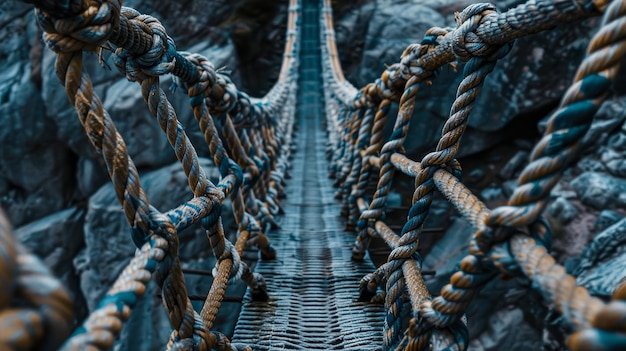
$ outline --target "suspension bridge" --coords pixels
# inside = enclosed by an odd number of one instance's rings
[[[123,326],[152,280],[159,286],[172,329],[167,350],[467,350],[469,340],[464,310],[485,284],[496,277],[525,276],[564,317],[574,330],[566,342],[572,350],[621,350],[626,348],[626,285],[617,286],[610,302],[592,296],[549,255],[551,229],[541,214],[548,195],[579,150],[580,141],[609,90],[626,48],[626,0],[533,0],[502,13],[490,4],[472,4],[458,14],[456,28],[433,27],[425,33],[423,40],[406,48],[399,62],[388,67],[377,80],[358,90],[344,78],[337,56],[330,0],[290,0],[284,58],[277,83],[263,98],[251,98],[200,54],[179,51],[157,18],[120,5],[120,1],[84,0],[47,1],[31,0],[48,48],[56,53],[56,73],[92,145],[104,161],[137,248],[136,254],[100,303],[80,326],[74,326],[69,295],[38,259],[16,242],[6,217],[0,219],[0,350],[111,350]],[[550,118],[543,138],[537,143],[507,204],[490,210],[461,182],[461,167],[455,155],[483,81],[518,38],[594,16],[603,18],[571,85]],[[83,69],[83,53],[110,50],[118,70],[141,89],[146,104],[169,141],[188,179],[191,200],[162,213],[151,205],[124,142]],[[435,190],[441,192],[475,229],[468,254],[442,291],[429,292],[422,277],[422,258],[416,250]],[[408,159],[403,148],[421,85],[436,84],[436,70],[457,60],[464,63],[463,76],[436,149],[419,160]],[[178,253],[178,231],[201,222],[217,261],[212,284],[201,309],[195,311],[190,301]],[[402,230],[397,233],[383,220],[391,185],[397,171],[416,179],[412,204]],[[228,285],[240,279],[249,286],[232,340],[216,329],[215,320]],[[159,84],[160,76],[172,74],[185,91],[198,126],[182,126]],[[391,250],[386,262],[376,268],[366,254],[372,237],[381,237]],[[196,147],[208,147],[222,178],[214,185],[198,162]],[[221,219],[223,211],[233,211],[238,228],[236,242],[227,241]],[[241,257],[245,247],[257,247],[261,258],[252,270]],[[207,145],[192,145],[184,130],[198,127],[202,130]],[[382,129],[393,122],[391,137],[384,139]],[[398,115],[389,117],[391,103],[399,103]],[[221,205],[230,197],[232,209]]]

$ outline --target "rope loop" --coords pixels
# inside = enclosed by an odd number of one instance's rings
[[[204,56],[196,53],[180,52],[181,56],[185,58],[197,68],[200,73],[199,79],[195,83],[193,87],[186,87],[187,82],[181,81],[181,86],[193,89],[189,92],[192,106],[198,106],[205,103],[205,99],[209,96],[213,87],[217,81],[217,75],[214,67],[211,61]]]
[[[218,276],[218,269],[220,262],[226,259],[232,259],[232,266],[230,272],[229,280],[229,284],[239,280],[244,272],[245,265],[241,263],[241,259],[234,245],[230,241],[226,240],[225,243],[225,248],[223,253],[218,259],[215,266],[212,271],[213,277]]]
[[[174,58],[177,52],[173,39],[168,36],[164,27],[156,18],[149,15],[141,14],[135,9],[124,7],[121,14],[131,22],[137,22],[139,27],[146,33],[152,36],[152,46],[146,53],[137,56],[130,51],[121,47],[116,49],[113,58],[115,64],[122,73],[126,75],[127,79],[131,81],[141,81],[145,79],[170,73],[174,68],[175,63]]]
[[[212,114],[222,115],[230,112],[237,105],[237,89],[227,73],[223,72],[217,72],[216,81],[211,88],[208,97],[207,104]],[[234,119],[232,123],[235,123]]]
[[[470,5],[461,12],[456,14],[457,30],[453,31],[452,50],[457,57],[463,61],[468,61],[470,58],[480,56],[491,56],[499,50],[499,46],[493,46],[484,42],[475,32],[480,25],[490,17],[498,16],[495,5],[487,3],[479,3]]]
[[[207,350],[214,349],[218,343],[218,339],[215,334],[209,331],[198,313],[194,313],[194,316],[192,336],[187,338],[181,338],[180,334],[175,330],[172,331],[167,346],[167,351],[188,351]]]
[[[399,69],[403,78],[407,80],[412,76],[416,76],[421,78],[421,80],[436,75],[437,71],[429,71],[424,69],[421,64],[421,57],[433,51],[449,32],[449,29],[440,27],[433,27],[426,31],[425,35],[421,43],[417,44],[417,43],[409,45],[402,54]]]
[[[38,8],[36,10],[36,17],[39,24],[45,32],[44,37],[44,41],[49,48],[57,53],[69,53],[83,51],[94,51],[108,39],[119,24],[119,18],[121,6],[121,1],[118,0],[108,1],[87,0],[83,11],[76,15],[65,17],[56,17],[54,13],[45,11]]]

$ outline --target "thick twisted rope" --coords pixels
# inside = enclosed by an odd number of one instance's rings
[[[586,2],[584,5],[572,2],[558,1],[531,1],[502,15],[492,14],[486,14],[485,19],[477,18],[473,21],[467,21],[442,39],[437,47],[429,53],[420,57],[414,67],[434,69],[458,57],[465,61],[477,55],[492,55],[499,46],[506,43],[515,38],[552,26],[554,22],[567,21],[587,15],[595,10],[603,10],[606,5],[606,1]],[[492,214],[484,208],[480,202],[465,189],[460,189],[460,183],[451,174],[441,170],[433,170],[429,161],[436,165],[440,165],[452,160],[458,146],[458,138],[464,130],[460,129],[458,135],[444,136],[438,146],[438,151],[443,144],[447,143],[449,148],[446,153],[432,154],[426,157],[416,172],[416,198],[422,200],[428,196],[434,187],[432,183],[428,188],[424,184],[424,179],[420,180],[426,174],[425,178],[435,182],[461,212],[472,220],[479,231],[477,242],[482,243],[490,241],[480,238],[481,233],[490,232],[484,224],[498,224],[493,219],[499,209]],[[490,279],[494,275],[482,273],[492,271],[490,259],[503,269],[506,265],[507,258],[502,256],[502,251],[494,250],[489,259],[485,258],[477,260],[478,256],[469,256],[462,263],[462,274],[451,279],[453,290],[444,287],[443,295],[455,299],[466,293],[469,301],[483,283]],[[607,84],[600,79],[594,77],[585,81],[585,85],[579,88],[575,94],[568,93],[564,99],[576,102],[576,95],[580,98],[588,97],[593,103],[589,106],[579,104],[575,107],[580,110],[589,110],[590,117],[596,112]],[[545,140],[540,143],[534,154],[540,155],[545,154],[545,149],[555,152],[560,146],[575,142],[587,129],[583,126],[579,127],[580,121],[575,121],[571,127],[567,125],[562,117],[556,124],[555,129],[562,128],[568,132],[559,134],[551,144]],[[397,279],[403,286],[402,276],[393,273],[390,264],[396,247],[390,256],[390,262],[380,267],[374,275],[370,275],[362,282],[372,294],[372,287],[386,280],[388,285],[390,279]],[[604,55],[611,52],[614,56],[600,60],[601,63],[582,63],[588,71],[607,69],[603,66],[614,64],[619,61],[622,51],[618,46],[603,51]],[[407,347],[412,339],[411,349],[425,347],[425,343],[419,341],[418,336],[422,334],[424,330],[423,326],[414,327],[420,324],[419,320],[415,320],[410,329],[413,334],[410,338],[406,336],[400,343],[401,348]],[[555,294],[566,301],[563,306],[570,306],[567,301],[576,302],[565,298],[568,289],[559,290],[552,284],[559,280],[558,274],[549,275],[549,269],[540,274],[548,274],[547,278],[541,278],[546,283],[545,290],[550,291],[561,291]],[[590,332],[584,335],[589,338],[585,341],[597,345],[598,338],[602,337],[605,345],[611,345],[616,339],[610,339],[602,332],[595,332],[592,337]],[[453,308],[449,305],[440,305],[440,310],[446,309],[447,313],[455,314],[441,326],[449,325],[458,320],[458,316],[464,308]],[[352,139],[346,136],[355,128],[347,128],[343,134],[344,138],[339,138],[343,159],[346,158],[346,146]],[[389,305],[389,291],[394,292],[399,300],[402,289],[393,288],[387,291],[388,309],[393,315],[401,304],[394,300],[394,305]],[[543,183],[535,184],[534,188],[545,189],[547,193],[557,180],[543,178]],[[546,228],[538,222],[532,224],[531,230],[545,240]],[[621,35],[602,29],[599,36],[616,41],[621,41]],[[525,223],[504,223],[510,225],[528,224],[536,219],[541,207],[537,210],[526,211],[529,218]],[[559,163],[563,165],[572,158],[568,154],[543,167],[546,169]],[[538,179],[545,176],[545,172],[538,176],[539,171],[523,173],[520,179],[526,177],[532,180],[531,173]],[[376,160],[381,167],[381,179],[384,174],[382,170],[387,160],[382,156]],[[517,194],[513,195],[511,202],[523,200],[522,190],[518,190]],[[546,194],[540,194],[536,191],[532,195],[524,194],[530,198],[534,197],[539,198]],[[362,230],[359,239],[365,233],[369,233],[373,230]],[[573,110],[564,115],[571,116],[577,112]],[[540,245],[536,249],[545,252],[545,248]],[[386,326],[395,325],[395,321],[388,322]],[[428,313],[429,306],[427,301],[424,306]],[[425,72],[416,70],[415,74],[419,75]],[[380,272],[384,272],[388,279],[384,279]],[[608,70],[613,74],[617,71],[614,68]],[[420,187],[424,189],[429,191],[418,192]],[[532,187],[528,186],[524,190],[531,191]],[[486,248],[475,243],[474,247]],[[589,47],[598,46],[602,44],[591,44]],[[407,259],[412,251],[407,250]],[[389,338],[391,333],[387,332],[385,337]],[[331,71],[337,66],[331,64]],[[361,197],[363,193],[354,193]],[[406,233],[406,224],[402,233]],[[509,264],[515,260],[509,258]],[[585,74],[578,74],[579,79]],[[440,301],[434,300],[435,306]],[[424,207],[428,208],[426,199]],[[479,248],[473,251],[480,253]],[[603,74],[602,78],[606,78],[607,74]],[[553,129],[552,121],[549,129]],[[547,295],[549,300],[553,295]],[[592,306],[596,303],[590,300]],[[381,185],[379,181],[378,193]],[[414,218],[421,219],[414,214]],[[423,212],[417,212],[423,216]],[[468,31],[469,26],[473,28]],[[396,271],[399,265],[395,266]],[[518,263],[523,266],[523,262]],[[435,177],[436,172],[439,176]]]
[[[0,211],[0,279],[2,283],[0,287],[0,349],[9,351],[30,349],[47,350],[56,350],[69,334],[73,326],[72,302],[61,284],[49,271],[43,263],[16,241],[7,219],[2,211]]]
[[[355,187],[350,194],[351,200],[356,204],[357,200],[363,196],[369,180],[372,166],[369,161],[369,158],[377,154],[382,146],[382,134],[390,110],[391,102],[389,99],[384,99],[379,105],[373,121],[369,145],[365,151],[361,161],[362,165],[359,173],[358,180]],[[356,223],[360,214],[360,212],[356,206],[350,213],[349,223]]]
[[[619,60],[626,51],[625,38],[626,22],[623,17],[626,6],[621,1],[614,1],[608,8],[603,21],[603,27],[590,42],[587,56],[582,63],[576,75],[575,82],[565,94],[560,107],[551,117],[546,135],[537,145],[531,157],[531,162],[520,177],[520,185],[513,194],[509,204],[529,204],[525,206],[509,206],[495,209],[485,221],[490,224],[524,225],[535,219],[542,206],[541,201],[557,181],[564,166],[573,158],[578,147],[578,141],[586,131],[597,108],[605,96],[610,80],[616,75]],[[527,244],[521,236],[516,236],[511,243],[511,248],[516,252],[515,259],[530,278],[534,278],[538,270],[549,273],[547,277],[538,279],[545,297],[554,303],[578,328],[587,326],[590,312],[576,313],[570,311],[597,311],[598,301],[588,299],[588,293],[582,288],[575,287],[575,280],[565,274],[562,268],[555,269],[554,261],[542,246]],[[480,274],[472,264],[479,262],[468,256],[462,264],[461,271],[451,277],[451,284],[443,288],[441,296],[432,302],[432,306],[425,305],[423,309],[424,313],[430,321],[438,325],[447,325],[455,314],[460,314],[469,301],[477,292],[481,284],[476,284],[476,279],[469,279],[474,272]],[[486,230],[478,230],[476,240],[481,252],[487,252],[490,241],[479,236],[490,231]],[[523,180],[535,180],[525,184]]]
[[[82,69],[82,50],[94,48],[104,42],[114,27],[119,16],[119,3],[106,2],[97,7],[95,3],[90,3],[84,13],[75,17],[58,19],[45,12],[38,11],[37,18],[40,25],[45,31],[44,40],[49,48],[57,52],[56,69],[58,78],[65,87],[67,97],[76,110],[79,118],[91,143],[104,160],[119,201],[122,205],[128,222],[135,231],[145,233],[149,232],[149,205],[148,200],[140,184],[137,169],[128,155],[124,141],[116,129],[109,115],[104,109],[100,100],[94,93],[90,78]],[[146,236],[139,232],[136,236]],[[82,38],[84,42],[74,38]],[[142,244],[139,239],[138,246]]]
[[[415,75],[417,70],[421,72],[421,68],[415,67],[412,62],[415,62],[416,58],[426,54],[430,50],[437,45],[437,37],[445,34],[444,30],[435,29],[431,32],[427,32],[426,36],[435,36],[425,40],[423,45],[416,44],[408,47],[402,55],[403,73],[412,75],[407,79],[404,91],[400,100],[400,107],[390,139],[384,144],[381,150],[380,162],[379,179],[375,193],[368,209],[362,213],[358,223],[359,234],[353,248],[353,259],[362,260],[364,253],[369,244],[370,239],[367,228],[372,226],[374,222],[382,216],[388,195],[391,189],[395,169],[390,161],[391,155],[402,149],[408,130],[410,121],[413,115],[416,96],[419,84],[423,79]],[[431,72],[427,74],[421,75],[431,77],[435,73]]]
[[[386,307],[394,302],[401,307],[397,300],[401,298],[398,292],[402,283],[402,272],[401,268],[406,260],[413,257],[418,247],[421,228],[428,213],[432,199],[432,194],[435,188],[433,176],[438,167],[448,164],[454,159],[475,100],[479,93],[485,78],[493,69],[497,60],[508,53],[510,46],[506,46],[501,49],[488,47],[475,55],[483,54],[488,56],[476,56],[469,60],[464,70],[465,77],[458,87],[456,99],[452,106],[449,118],[444,125],[441,138],[435,151],[425,156],[422,160],[422,166],[415,179],[416,188],[413,197],[413,204],[409,212],[407,221],[403,227],[398,247],[394,248],[390,254],[388,260],[392,265],[387,269],[391,272],[387,281],[387,292]],[[463,38],[476,29],[482,19],[495,11],[495,6],[488,4],[469,5],[458,17],[459,27],[463,27],[463,31],[457,31],[457,33],[464,33]],[[458,48],[464,55],[467,51],[461,43],[463,39],[458,39]],[[399,311],[389,309],[388,318],[400,319],[399,313],[389,317],[390,313]],[[399,341],[399,332],[394,332],[395,340],[388,342],[392,345]],[[421,267],[421,258],[417,255],[417,265]]]
[[[626,51],[624,21],[623,14],[618,2],[613,1],[607,10],[600,32],[594,35],[588,47],[587,55],[579,67],[573,83],[564,95],[556,112],[550,116],[544,136],[533,150],[530,162],[521,173],[518,179],[518,185],[510,199],[508,205],[494,209],[488,221],[490,225],[520,226],[532,222],[544,207],[544,199],[558,181],[564,169],[577,153],[580,146],[580,140],[588,130],[593,117],[606,97],[609,87],[619,68],[620,61]]]

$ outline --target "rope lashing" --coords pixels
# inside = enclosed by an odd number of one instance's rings
[[[452,106],[449,118],[444,125],[441,138],[435,151],[425,156],[422,160],[422,166],[415,179],[416,188],[413,197],[413,203],[406,222],[402,230],[398,246],[391,251],[388,261],[393,263],[389,270],[391,272],[387,281],[387,297],[386,306],[395,302],[399,308],[394,310],[394,319],[398,319],[401,312],[400,294],[391,292],[399,292],[402,274],[402,266],[407,259],[412,258],[418,246],[421,229],[429,210],[435,185],[433,177],[436,170],[440,167],[449,163],[454,159],[475,100],[486,77],[493,69],[497,60],[505,56],[510,50],[511,45],[506,45],[501,48],[488,50],[483,48],[469,52],[465,49],[461,51],[471,57],[465,67],[464,72],[465,77],[458,87],[456,99]],[[482,18],[495,11],[495,6],[486,4],[477,4],[467,7],[458,17],[459,27],[463,27],[462,33],[470,33],[477,28]],[[394,334],[396,340],[388,342],[392,345],[399,341],[399,332]],[[417,266],[421,268],[421,257],[418,256]],[[422,342],[416,342],[421,345],[427,345]],[[489,56],[472,56],[484,54]]]
[[[370,239],[368,233],[365,229],[382,216],[387,199],[391,188],[395,170],[390,161],[391,154],[402,149],[408,130],[410,121],[413,115],[416,96],[420,82],[427,78],[419,78],[414,74],[407,79],[404,91],[400,100],[400,107],[390,139],[382,146],[380,158],[381,162],[377,187],[368,209],[362,213],[357,225],[359,232],[353,251],[353,258],[358,260],[363,258],[364,252],[368,246]],[[436,74],[431,71],[429,75],[425,74],[419,67],[414,67],[413,62],[433,49],[438,43],[436,37],[445,35],[446,31],[438,28],[430,32],[427,32],[427,36],[435,36],[426,41],[424,45],[415,44],[408,47],[402,55],[401,67],[400,71],[404,74],[410,74],[417,69],[423,77],[431,77]]]

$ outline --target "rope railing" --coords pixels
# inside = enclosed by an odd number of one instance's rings
[[[626,347],[624,316],[624,287],[618,287],[609,304],[593,297],[549,255],[550,228],[541,215],[546,198],[580,148],[580,140],[589,128],[593,116],[606,97],[626,49],[626,1],[609,1],[532,0],[500,14],[492,4],[472,4],[458,14],[456,28],[433,27],[426,32],[422,42],[408,46],[399,63],[389,66],[376,81],[357,91],[344,78],[338,59],[334,36],[330,1],[324,1],[322,7],[322,47],[331,161],[330,174],[339,188],[337,195],[343,200],[348,229],[356,228],[358,236],[353,249],[353,259],[362,260],[373,235],[381,237],[391,249],[387,262],[361,280],[360,299],[364,301],[384,301],[387,313],[383,335],[384,349],[423,350],[465,350],[469,342],[464,314],[467,306],[487,282],[501,274],[508,276],[524,275],[537,286],[547,302],[554,305],[570,324],[574,333],[567,341],[573,350],[618,350]],[[577,21],[600,13],[604,15],[601,26],[589,44],[587,53],[559,107],[550,117],[545,135],[535,147],[507,205],[490,210],[460,182],[461,168],[455,156],[475,100],[485,79],[500,58],[505,57],[515,39],[562,24]],[[471,240],[470,254],[460,262],[460,268],[436,297],[431,296],[421,275],[422,258],[417,251],[420,235],[435,190],[441,191],[476,231]],[[423,84],[431,84],[438,69],[457,60],[465,62],[464,75],[435,151],[416,162],[406,156],[403,146],[414,111],[416,95]],[[383,221],[386,204],[396,170],[415,178],[415,189],[410,210],[401,233],[396,233]],[[382,133],[393,101],[400,105],[390,138],[384,142]],[[408,323],[402,321],[405,300],[410,300],[411,318]],[[366,187],[372,182],[377,183],[374,194],[366,194]],[[379,169],[378,178],[372,172]]]
[[[72,326],[70,300],[50,278],[40,278],[46,271],[37,266],[8,233],[4,218],[0,224],[3,278],[7,283],[2,292],[2,322],[21,320],[32,335],[15,328],[3,329],[2,349],[12,350],[23,349],[26,340],[45,349],[110,349],[138,299],[142,297],[152,276],[160,287],[163,303],[167,310],[172,330],[167,347],[172,350],[243,350],[249,347],[232,345],[226,337],[212,328],[229,282],[241,279],[250,287],[253,299],[265,302],[268,298],[263,277],[253,272],[241,258],[244,247],[257,244],[263,258],[275,258],[275,253],[263,231],[270,225],[276,225],[272,217],[281,211],[279,202],[289,158],[294,115],[298,60],[299,0],[290,0],[285,52],[278,81],[264,97],[256,99],[239,90],[227,74],[216,70],[208,59],[198,54],[179,51],[158,19],[121,5],[121,1],[34,1],[37,21],[44,31],[45,44],[57,54],[56,71],[92,145],[103,158],[128,223],[132,230],[132,238],[139,250],[97,307],[69,339],[65,339]],[[94,91],[88,74],[83,71],[83,51],[112,50],[115,65],[126,78],[139,84],[148,108],[167,137],[187,177],[193,199],[163,214],[152,207],[141,185],[138,172],[115,125]],[[189,299],[178,254],[179,245],[178,232],[194,223],[202,223],[217,261],[212,273],[214,279],[200,313],[194,310]],[[197,153],[160,85],[160,75],[176,75],[177,84],[186,90],[191,108],[221,177],[218,184],[213,184],[200,164]],[[227,197],[231,199],[235,221],[238,227],[236,244],[226,239],[221,219],[222,204]],[[14,302],[16,289],[26,297],[26,305],[45,310],[41,315],[27,310],[5,310]],[[41,281],[34,291],[31,282],[20,283],[23,276],[37,277]]]

